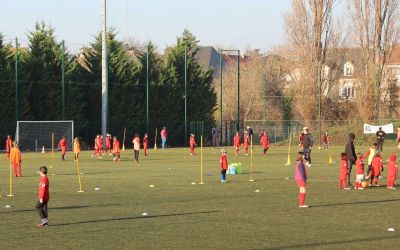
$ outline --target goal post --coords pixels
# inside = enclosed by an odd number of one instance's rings
[[[67,138],[67,149],[70,150],[72,149],[74,136],[74,121],[17,121],[15,139],[18,143],[21,150],[26,151],[39,151],[43,147],[47,150],[51,150],[54,143],[54,147],[57,147],[58,141],[65,135]],[[54,132],[54,142],[53,140],[52,135]]]

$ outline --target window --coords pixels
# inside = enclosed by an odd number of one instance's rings
[[[340,98],[344,99],[348,99],[349,100],[354,98],[355,96],[355,89],[352,83],[345,83],[339,90],[339,94]]]
[[[352,63],[351,62],[347,62],[344,66],[344,76],[353,76],[354,72],[354,67]]]

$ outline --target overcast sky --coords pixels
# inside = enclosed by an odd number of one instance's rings
[[[217,45],[240,49],[251,48],[259,48],[266,51],[276,45],[283,44],[285,39],[283,15],[290,9],[291,0],[162,0],[108,0],[108,26],[117,28],[120,40],[130,37],[140,42],[153,41],[161,51],[167,46],[175,43],[177,37],[186,27],[199,39],[201,45]],[[101,10],[102,0],[0,0],[0,32],[8,39],[20,38],[22,45],[26,44],[26,34],[33,29],[36,21],[44,21],[52,25],[55,29],[58,40],[65,40],[68,47],[74,50],[92,41],[94,36],[101,28]]]

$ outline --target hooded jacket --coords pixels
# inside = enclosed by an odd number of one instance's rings
[[[355,137],[353,133],[350,133],[349,136],[349,140],[347,144],[346,145],[345,152],[347,155],[348,160],[355,164],[356,158],[356,154],[354,145],[354,141]]]

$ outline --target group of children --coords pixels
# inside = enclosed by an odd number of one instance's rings
[[[379,186],[379,179],[381,174],[384,170],[383,164],[382,155],[378,149],[378,144],[374,143],[370,148],[364,155],[360,153],[357,154],[356,164],[356,180],[354,188],[360,190],[364,189],[365,185],[371,186],[374,184],[375,186]],[[342,153],[341,156],[340,169],[339,182],[338,189],[349,189],[352,188],[346,185],[349,183],[349,171],[352,171],[349,167],[348,155],[346,153]],[[398,173],[398,168],[396,164],[396,157],[394,153],[390,153],[387,169],[387,189],[396,189],[394,186]],[[364,160],[367,159],[368,168],[366,176],[364,176]]]
[[[244,148],[244,155],[249,155],[249,145],[250,147],[252,143],[252,139],[251,136],[247,133],[249,132],[245,130],[243,136],[243,143],[241,143],[241,137],[239,132],[236,132],[235,136],[234,137],[233,142],[235,150],[235,155],[238,156],[241,144]],[[268,150],[270,145],[269,138],[267,134],[261,130],[259,134],[260,143],[261,147],[262,145],[263,151],[264,156]]]

